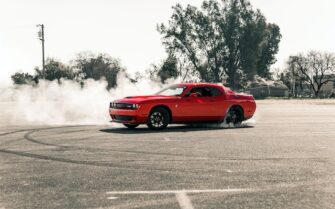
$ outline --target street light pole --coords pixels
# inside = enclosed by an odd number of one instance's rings
[[[45,53],[44,44],[45,40],[44,35],[44,24],[40,24],[36,26],[39,27],[40,27],[40,31],[38,33],[39,38],[42,42],[42,76],[44,80],[45,78]]]

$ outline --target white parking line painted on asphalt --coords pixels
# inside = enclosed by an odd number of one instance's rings
[[[105,193],[108,195],[125,195],[136,194],[140,194],[144,195],[145,194],[149,195],[164,194],[175,194],[177,200],[181,209],[194,209],[192,204],[191,201],[187,195],[187,194],[202,193],[227,193],[240,192],[244,192],[253,191],[250,189],[243,189],[245,188],[240,189],[236,188],[237,189],[231,189],[227,188],[229,189],[217,189],[197,190],[161,190],[141,191],[109,191]]]
[[[194,209],[190,199],[189,198],[186,193],[182,191],[183,192],[180,192],[176,193],[176,198],[178,202],[181,209]]]
[[[251,189],[241,188],[236,188],[234,189],[215,189],[197,190],[157,190],[139,191],[109,191],[105,193],[110,194],[174,194],[182,192],[189,193],[220,193],[239,192],[244,192],[251,191]]]
[[[118,199],[118,197],[111,196],[113,197],[107,197],[107,199],[112,200]]]

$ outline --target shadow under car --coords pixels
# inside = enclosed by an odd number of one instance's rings
[[[226,127],[220,124],[189,124],[187,125],[176,125],[168,126],[166,129],[162,130],[150,130],[148,127],[144,126],[140,126],[134,129],[129,129],[125,127],[110,128],[104,129],[100,129],[101,132],[109,133],[128,134],[143,134],[154,133],[175,132],[183,132],[204,131],[214,130],[231,129],[252,128],[254,127],[246,124],[242,124],[234,127]]]

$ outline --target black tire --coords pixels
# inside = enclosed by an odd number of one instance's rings
[[[140,125],[138,124],[122,124],[125,126],[130,129],[134,129]]]
[[[170,120],[170,115],[167,109],[162,107],[156,107],[158,108],[154,108],[150,113],[148,118],[147,125],[151,130],[161,130],[166,128]]]
[[[243,111],[240,107],[236,106],[234,106],[230,108],[225,119],[225,122],[228,124],[234,123],[232,124],[237,125],[241,124],[244,119],[244,116]]]

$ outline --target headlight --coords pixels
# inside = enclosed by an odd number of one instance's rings
[[[116,107],[116,103],[112,102],[110,104],[110,108],[115,109]]]
[[[139,107],[139,105],[137,104],[133,104],[132,107],[132,109],[137,110]]]
[[[113,109],[125,109],[132,110],[136,110],[140,107],[139,106],[138,104],[122,103],[119,103],[111,102],[110,104],[110,108]]]

